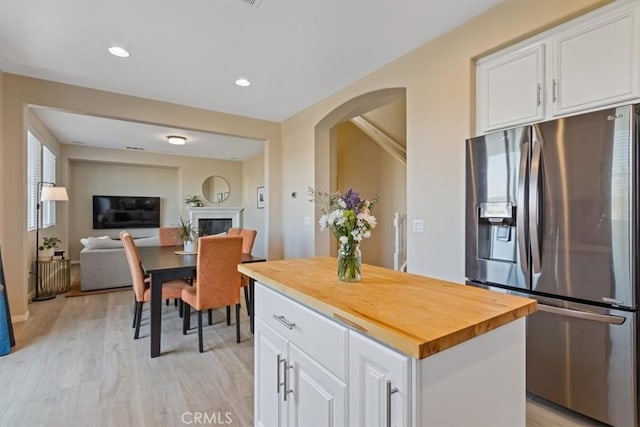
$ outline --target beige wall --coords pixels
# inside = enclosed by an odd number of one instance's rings
[[[78,113],[207,132],[215,132],[264,140],[266,162],[265,175],[268,201],[265,213],[265,223],[269,225],[265,232],[268,243],[268,257],[276,259],[282,256],[282,246],[280,228],[280,166],[280,138],[281,126],[277,123],[237,116],[173,104],[4,73],[3,77],[2,103],[3,111],[2,154],[0,170],[2,174],[0,197],[1,212],[0,233],[4,245],[11,241],[11,251],[3,251],[4,262],[10,301],[13,315],[20,318],[28,315],[27,297],[28,293],[28,271],[25,193],[26,189],[25,173],[26,169],[26,112],[29,105],[43,106]]]
[[[168,155],[156,153],[109,149],[63,144],[63,159],[70,172],[69,188],[70,198],[70,209],[69,222],[73,225],[69,234],[71,259],[78,260],[81,248],[79,239],[86,236],[110,235],[115,237],[119,230],[92,230],[91,196],[97,194],[155,196],[162,197],[162,208],[161,217],[162,225],[178,224],[180,217],[188,218],[188,209],[184,202],[185,197],[192,194],[200,196],[205,206],[228,207],[242,207],[243,199],[242,162],[194,157]],[[205,200],[202,191],[202,183],[210,175],[218,175],[224,177],[229,183],[231,192],[228,199],[221,203],[213,204]],[[133,229],[132,234],[137,237],[148,236],[152,230],[148,229]]]
[[[373,230],[371,238],[364,240],[361,244],[362,258],[364,263],[393,268],[394,241],[395,231],[393,224],[395,211],[404,213],[406,208],[406,166],[383,150],[380,146],[354,125],[349,122],[344,122],[338,126],[337,135],[337,175],[338,189],[343,192],[350,188],[360,193],[361,197],[371,200],[377,192],[381,197],[373,212],[377,220],[377,227]],[[387,117],[379,116],[378,120],[391,123],[388,119],[394,118],[402,121],[404,126],[404,117],[391,114]]]
[[[473,134],[474,110],[474,58],[519,39],[607,2],[598,0],[508,0],[489,11],[386,66],[285,121],[282,128],[283,194],[288,194],[292,189],[316,185],[317,170],[310,166],[321,164],[324,160],[316,157],[315,136],[314,128],[325,116],[353,98],[384,88],[406,87],[407,141],[408,160],[407,169],[407,204],[409,225],[413,219],[425,219],[425,233],[408,233],[408,267],[411,272],[462,282],[464,276],[464,139]],[[286,257],[306,256],[315,252],[314,227],[304,226],[302,218],[313,215],[313,206],[283,196],[282,217]]]
[[[362,115],[365,118],[376,125],[376,127],[382,131],[400,145],[406,146],[406,100],[402,99],[385,105]]]
[[[180,208],[178,168],[103,163],[84,161],[73,161],[70,165],[69,203],[70,207],[69,220],[73,226],[70,230],[69,235],[70,258],[75,261],[79,259],[79,254],[82,247],[79,239],[89,236],[101,236],[105,235],[116,237],[121,230],[94,230],[92,226],[92,195],[120,195],[161,197],[161,225],[167,225],[174,224],[178,221]],[[157,228],[130,229],[134,237],[144,237],[157,235]]]
[[[257,230],[256,239],[254,243],[253,254],[257,256],[266,256],[265,246],[266,242],[265,238],[264,215],[265,209],[257,209],[257,187],[264,186],[264,155],[260,154],[242,162],[243,202],[242,206],[244,207],[243,218],[243,227]]]

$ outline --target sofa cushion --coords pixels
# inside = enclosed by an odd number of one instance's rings
[[[103,236],[99,237],[88,237],[80,240],[86,249],[107,249],[122,248],[123,246],[121,241],[112,239],[108,236]]]
[[[123,248],[123,245],[121,241],[112,239],[108,236],[103,236],[99,237],[88,237],[80,240],[85,249],[91,250],[98,249],[110,249]],[[134,239],[136,246],[140,247],[155,246],[159,246],[159,236],[153,236],[151,237],[147,237]]]

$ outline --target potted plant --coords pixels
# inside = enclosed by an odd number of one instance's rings
[[[39,259],[44,260],[51,260],[55,249],[57,249],[61,241],[58,237],[44,237],[41,244],[38,248],[40,252]]]
[[[188,195],[185,199],[185,203],[192,207],[195,207],[202,206],[202,202],[199,196],[195,195]]]
[[[197,246],[198,233],[196,229],[193,225],[190,219],[180,218],[180,223],[177,227],[178,239],[183,242],[185,252],[196,252]]]

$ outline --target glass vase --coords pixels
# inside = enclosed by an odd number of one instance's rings
[[[346,245],[342,244],[338,251],[338,279],[345,282],[357,282],[361,280],[361,252],[358,244]]]

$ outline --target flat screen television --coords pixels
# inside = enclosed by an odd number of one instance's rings
[[[160,197],[113,196],[99,195],[93,195],[93,229],[114,229],[137,228],[158,228],[160,225]]]

